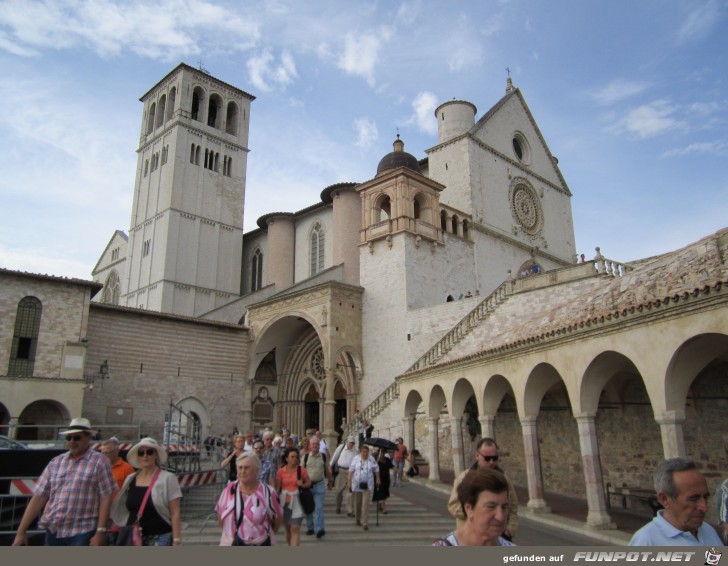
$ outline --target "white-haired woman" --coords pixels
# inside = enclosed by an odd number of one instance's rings
[[[271,546],[275,544],[274,534],[279,528],[283,520],[283,514],[276,491],[269,485],[259,482],[257,478],[261,465],[259,457],[251,452],[245,452],[236,459],[237,480],[228,484],[221,494],[216,507],[218,523],[222,528],[220,546]]]
[[[147,437],[132,447],[127,456],[127,461],[139,471],[127,477],[112,505],[111,517],[115,524],[122,526],[132,525],[140,515],[139,523],[141,528],[143,546],[169,546],[181,544],[180,502],[182,494],[176,475],[161,469],[167,460],[167,452],[155,439]]]

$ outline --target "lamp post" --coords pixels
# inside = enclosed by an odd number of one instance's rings
[[[95,382],[97,378],[101,380],[102,386],[104,380],[110,378],[108,363],[105,359],[100,365],[99,370],[97,374],[85,374],[84,378],[86,385],[89,390],[93,390]]]

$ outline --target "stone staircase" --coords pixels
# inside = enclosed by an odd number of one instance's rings
[[[445,514],[434,512],[423,507],[409,502],[396,494],[400,490],[408,487],[391,489],[392,495],[387,501],[388,514],[379,513],[377,526],[377,515],[375,503],[371,503],[369,513],[369,530],[365,531],[344,513],[336,516],[333,492],[326,492],[325,513],[326,535],[320,539],[305,535],[305,519],[302,527],[301,546],[329,545],[386,546],[398,545],[403,546],[428,546],[436,539],[448,534],[454,527],[454,520]],[[182,536],[183,544],[187,546],[198,546],[202,545],[215,546],[219,544],[220,534],[213,508],[222,486],[213,484],[194,488],[184,494],[182,511],[183,531]],[[277,535],[278,545],[285,545],[285,530],[282,526]]]

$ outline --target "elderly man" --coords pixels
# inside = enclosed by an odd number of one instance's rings
[[[476,460],[471,467],[463,472],[455,479],[448,505],[449,512],[456,518],[456,528],[460,527],[464,524],[466,517],[458,498],[457,491],[458,486],[469,471],[481,468],[491,468],[505,474],[498,464],[499,456],[499,449],[494,439],[485,436],[477,443],[475,455]],[[503,535],[509,542],[515,535],[518,524],[518,499],[512,482],[506,477],[508,481],[508,501],[509,509],[507,525]]]
[[[38,526],[46,529],[45,544],[49,546],[100,546],[104,545],[113,493],[118,489],[107,457],[91,449],[92,436],[95,432],[86,418],[77,418],[72,420],[68,429],[61,434],[66,436],[68,451],[52,459],[42,473],[20,523],[13,546],[28,545],[27,531],[36,516],[44,510]]]
[[[352,495],[347,486],[349,467],[353,458],[358,455],[358,451],[355,447],[356,439],[352,434],[346,438],[346,441],[338,446],[332,458],[331,463],[332,470],[336,469],[335,484],[334,488],[335,494],[335,499],[336,513],[340,514],[344,496],[346,499],[347,516],[354,518],[354,512]]]
[[[654,477],[654,485],[657,496],[664,509],[659,511],[653,520],[635,533],[629,544],[631,546],[718,546],[723,544],[712,526],[703,521],[707,512],[709,494],[706,480],[693,461],[683,458],[672,458],[662,462],[657,466]]]
[[[324,511],[325,491],[327,485],[330,491],[333,486],[333,479],[330,467],[327,462],[326,458],[320,451],[320,440],[314,435],[310,440],[308,453],[304,455],[301,464],[307,471],[312,483],[311,489],[313,493],[315,502],[315,508],[314,513],[306,515],[307,531],[306,535],[313,535],[315,531],[317,539],[325,536]],[[328,479],[328,484],[324,482]]]

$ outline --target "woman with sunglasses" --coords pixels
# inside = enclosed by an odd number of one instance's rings
[[[112,506],[111,513],[112,520],[118,525],[131,525],[136,521],[148,490],[150,494],[146,499],[139,521],[142,533],[142,546],[176,546],[181,544],[180,502],[182,494],[177,478],[174,474],[161,469],[167,460],[167,452],[155,439],[147,437],[132,447],[127,456],[127,461],[139,471],[127,477]]]
[[[283,520],[286,532],[286,540],[289,546],[300,546],[300,528],[304,516],[299,497],[299,487],[307,488],[311,487],[311,481],[305,468],[300,467],[300,457],[298,449],[294,447],[285,448],[282,458],[282,467],[278,469],[276,476],[276,490],[279,495],[279,499],[283,507]]]
[[[485,436],[477,443],[475,455],[476,459],[472,466],[464,471],[455,479],[448,506],[448,510],[456,519],[456,527],[464,526],[466,516],[458,496],[458,487],[469,472],[481,469],[493,469],[503,474],[508,484],[508,505],[509,509],[508,520],[503,536],[506,540],[511,540],[515,535],[518,524],[518,498],[512,483],[506,476],[498,464],[499,458],[499,449],[494,439]]]

